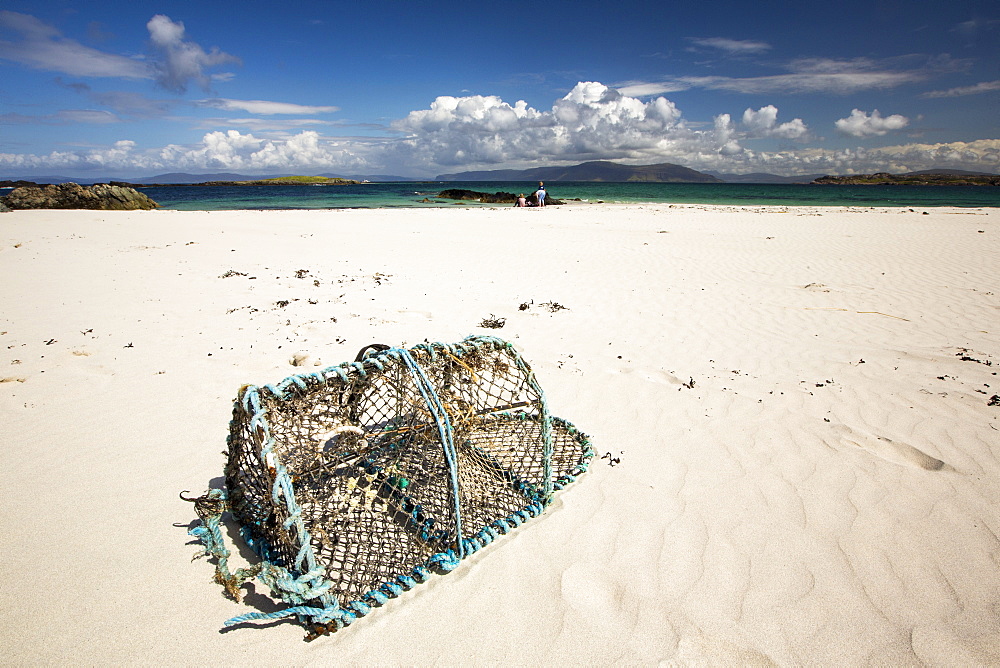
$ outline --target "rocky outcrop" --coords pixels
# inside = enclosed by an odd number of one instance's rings
[[[7,212],[9,212],[11,209],[6,206],[1,200],[0,203],[0,213]]]
[[[75,183],[58,184],[39,187],[22,187],[16,188],[0,200],[11,209],[85,209],[108,210],[147,210],[157,208],[158,204],[145,195],[132,188],[106,184],[98,184],[91,186],[81,186]]]
[[[438,198],[474,201],[478,201],[482,203],[513,204],[517,201],[518,195],[512,193],[504,192],[488,193],[462,189],[448,189],[439,193]],[[563,202],[546,195],[545,202],[546,206],[563,204]],[[529,203],[533,205],[537,203],[533,193],[525,196]]]

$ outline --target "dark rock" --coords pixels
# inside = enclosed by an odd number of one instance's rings
[[[16,188],[0,200],[11,209],[84,209],[107,210],[149,210],[160,206],[148,197],[132,188],[106,184],[96,184],[92,186],[81,186],[75,183],[65,183],[57,185],[49,185],[42,187],[22,187]]]
[[[11,180],[0,181],[0,188],[14,188],[28,186],[36,186],[40,184],[32,181],[20,180],[13,181]]]
[[[0,202],[0,213],[4,212],[8,212],[12,210],[1,201]]]
[[[518,198],[517,194],[505,192],[488,193],[462,189],[449,189],[443,191],[438,194],[439,198],[463,200],[478,201],[482,203],[499,204],[515,204]],[[563,202],[550,196],[546,196],[545,201],[546,206],[563,204]],[[537,205],[537,201],[533,193],[526,196],[527,201],[533,205]]]

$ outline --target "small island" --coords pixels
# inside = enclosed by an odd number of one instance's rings
[[[288,176],[274,178],[233,181],[209,181],[194,183],[137,183],[110,181],[111,185],[139,188],[158,187],[220,186],[293,186],[300,185],[304,186],[321,185],[358,185],[360,181],[333,177],[311,176]]]
[[[333,177],[311,176],[289,176],[255,180],[237,181],[209,181],[192,185],[213,186],[257,186],[280,185],[355,185],[360,183],[359,181]]]

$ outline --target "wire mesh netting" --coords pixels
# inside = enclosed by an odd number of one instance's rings
[[[569,423],[549,415],[545,398],[529,366],[509,343],[493,337],[471,337],[458,344],[422,344],[413,348],[384,350],[314,374],[294,376],[276,385],[243,387],[235,404],[226,470],[227,506],[242,528],[244,538],[264,560],[258,571],[233,575],[223,566],[216,578],[238,597],[238,580],[258,574],[280,597],[296,606],[280,614],[253,613],[230,622],[296,614],[317,634],[340,627],[429,577],[431,570],[449,571],[459,560],[543,510],[555,492],[584,472],[593,453],[586,437]],[[212,556],[225,547],[212,545],[211,516],[216,509],[202,497],[203,540]]]

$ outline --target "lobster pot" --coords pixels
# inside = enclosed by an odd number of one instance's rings
[[[586,438],[569,423],[549,415],[544,396],[530,368],[509,343],[492,337],[471,337],[458,344],[422,344],[409,349],[392,349],[365,356],[359,361],[291,377],[276,385],[243,387],[235,404],[226,469],[228,508],[242,528],[243,537],[264,561],[262,576],[276,594],[295,606],[292,611],[319,632],[343,625],[427,578],[431,572],[452,570],[461,559],[545,509],[553,494],[584,472],[593,453]]]

